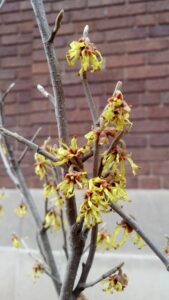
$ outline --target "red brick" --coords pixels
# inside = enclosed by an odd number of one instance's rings
[[[145,56],[144,54],[140,54],[126,55],[122,54],[124,55],[119,55],[113,56],[113,55],[107,58],[106,60],[106,64],[108,68],[114,67],[118,68],[119,67],[123,67],[137,65],[144,65],[145,61]]]
[[[12,46],[8,47],[8,46],[9,45],[0,47],[0,57],[11,56],[9,57],[13,56],[16,56],[17,54],[17,48],[16,46]]]
[[[88,6],[91,7],[97,7],[109,5],[117,5],[125,3],[125,0],[96,0],[98,1],[92,0],[88,0]]]
[[[156,92],[154,93],[152,92],[148,93],[148,92],[144,94],[140,94],[139,97],[140,101],[139,101],[141,105],[153,105],[158,104],[162,101],[160,101],[161,98],[160,93]]]
[[[163,179],[163,188],[167,188],[168,190],[169,186],[169,176],[165,176]]]
[[[138,184],[139,188],[144,189],[159,189],[161,186],[161,181],[159,177],[155,176],[139,176],[138,180]]]
[[[160,91],[164,91],[169,90],[169,78],[165,78],[161,79],[147,80],[146,81],[146,89],[149,91],[155,91],[159,92]]]
[[[146,135],[136,135],[131,134],[127,135],[124,139],[126,143],[126,146],[129,147],[137,147],[135,148],[140,147],[138,148],[142,147],[146,147],[147,143],[147,139]]]
[[[10,71],[12,70],[3,70],[3,72],[0,72],[0,80],[6,79],[7,80],[8,79],[9,80],[13,79],[13,82],[15,77],[16,71],[14,70]]]
[[[156,12],[165,11],[169,10],[169,2],[166,0],[162,0],[164,1],[151,1],[146,4],[146,9],[147,11],[153,13],[151,12]]]
[[[8,15],[3,15],[3,19],[6,24],[10,24],[19,23],[23,21],[27,21],[32,20],[34,16],[33,15],[33,11],[31,10],[29,11],[24,11],[18,15],[18,12],[10,13],[6,14]]]
[[[143,15],[136,16],[135,25],[140,26],[144,26],[153,25],[157,24],[158,20],[157,17],[158,16],[154,14],[152,15],[145,14]]]
[[[169,67],[165,65],[160,65],[162,66],[148,66],[134,67],[125,69],[124,74],[125,78],[130,79],[134,79],[138,78],[139,79],[145,78],[162,77],[167,77],[165,76],[169,75]]]
[[[169,162],[159,162],[161,163],[157,162],[158,163],[154,162],[152,165],[151,170],[152,174],[157,175],[169,175]]]
[[[20,57],[6,57],[5,59],[4,57],[1,63],[1,66],[5,68],[8,67],[13,68],[14,66],[14,68],[18,67],[27,66],[30,64],[30,59],[29,57],[25,58],[24,56],[24,58]]]
[[[143,40],[138,41],[126,42],[126,51],[130,53],[131,52],[145,52],[153,50],[154,51],[164,49],[168,49],[169,43],[167,38],[153,38],[149,39]]]
[[[169,26],[169,24],[165,25],[162,24],[162,25],[153,26],[149,28],[149,36],[151,37],[168,36]]]
[[[19,10],[19,3],[15,1],[15,3],[8,3],[8,2],[3,5],[3,7],[1,11],[1,13],[15,12]]]
[[[123,88],[124,94],[136,92],[140,92],[145,91],[145,80],[140,81],[142,80],[137,81],[139,80],[125,80],[125,84],[124,82]]]
[[[161,134],[151,135],[149,141],[150,146],[157,147],[163,147],[161,146],[165,147],[164,146],[168,147],[169,145],[169,133],[165,133]]]
[[[157,16],[158,24],[168,24],[169,22],[169,12],[164,12],[162,13],[158,13]]]
[[[2,36],[1,40],[3,45],[16,45],[16,43],[19,44],[30,43],[31,41],[31,35],[29,34],[17,34],[13,35],[7,36]]]
[[[138,107],[140,106],[132,108],[131,113],[131,118],[132,120],[141,119],[146,119],[148,114],[148,108],[146,107],[140,107],[142,106]]]
[[[147,33],[146,28],[142,27],[143,28],[139,27],[141,28],[132,28],[132,30],[127,28],[128,29],[118,29],[114,31],[106,31],[105,35],[106,41],[118,41],[123,40],[121,41],[128,40],[132,40],[145,38],[147,35]]]
[[[47,63],[33,63],[32,68],[32,73],[35,74],[47,74],[48,72],[48,68]]]
[[[150,108],[149,107],[147,112],[148,118],[152,119],[155,118],[161,119],[166,118],[168,119],[169,117],[169,106],[165,106],[167,105],[163,106],[155,106]]]
[[[169,162],[169,149],[167,148],[160,147],[158,148],[145,148],[141,149],[137,148],[133,148],[133,151],[131,148],[131,152],[132,150],[134,160],[139,164],[139,162],[155,162],[160,161],[158,162],[164,161],[165,163],[168,159]]]
[[[166,51],[160,51],[160,53],[155,52],[151,53],[148,54],[148,63],[152,64],[156,64],[167,63],[169,62],[169,50],[164,50]]]
[[[138,184],[138,177],[131,176],[133,177],[128,177],[127,180],[127,184],[126,185],[127,189],[129,189],[136,188]]]
[[[52,5],[52,10],[59,10],[63,8],[65,10],[71,10],[75,11],[73,10],[78,9],[84,8],[87,4],[87,1],[85,0],[82,1],[76,0],[73,1],[73,6],[72,3],[70,0],[65,0],[60,2],[54,3]]]
[[[138,120],[134,122],[133,131],[134,132],[147,133],[156,132],[163,133],[168,130],[169,126],[169,120],[139,120],[138,122]]]

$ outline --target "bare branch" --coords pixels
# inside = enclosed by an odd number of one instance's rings
[[[20,164],[23,159],[24,158],[26,154],[29,149],[29,148],[27,145],[20,156],[20,158],[18,160],[18,164]],[[33,142],[34,142],[34,141],[38,135],[42,128],[40,126],[35,133],[30,141]]]
[[[82,77],[82,82],[84,90],[84,91],[86,98],[90,111],[92,118],[94,126],[96,125],[98,119],[97,110],[91,93],[88,83],[87,77],[87,73],[85,72],[83,72]]]
[[[67,236],[67,233],[65,227],[63,214],[63,210],[61,209],[60,209],[61,225],[63,237],[64,242],[63,247],[63,249],[65,253],[66,258],[68,259],[69,256],[68,253]]]
[[[8,175],[12,181],[17,187],[19,183],[17,178],[13,172],[12,171],[8,160],[5,154],[4,153],[2,146],[0,144],[0,155],[5,168]]]
[[[125,213],[118,205],[111,201],[110,202],[110,207],[119,215],[126,221],[126,223],[130,225],[133,230],[135,230],[151,249],[159,258],[163,263],[166,267],[167,271],[169,271],[169,258],[165,255],[164,255],[162,251],[160,251],[156,245],[154,243],[147,235],[142,229],[134,220],[134,219],[130,217],[126,214]]]
[[[33,142],[25,138],[18,134],[8,130],[6,128],[2,127],[0,127],[0,131],[2,135],[4,135],[9,136],[26,145],[31,149],[36,152],[43,155],[44,156],[50,160],[54,162],[56,162],[57,161],[55,157],[48,152],[43,149]]]
[[[49,99],[52,104],[55,105],[55,99],[54,98],[51,94],[46,91],[42,85],[38,84],[37,87],[37,88],[41,93],[42,95]]]
[[[122,87],[122,82],[120,81],[118,81],[116,85],[112,96],[114,96],[117,91],[119,90],[120,91]],[[106,110],[108,105],[106,105],[98,120],[97,119],[96,125],[99,126],[101,121],[102,115],[105,111]]]
[[[10,84],[6,91],[2,94],[0,98],[0,102],[3,104],[7,95],[8,95],[11,90],[15,85],[14,81],[13,83]]]
[[[48,43],[52,43],[60,27],[62,19],[63,19],[64,14],[64,10],[62,9],[61,9],[57,16],[55,20],[55,24],[50,36],[49,40],[48,38]]]
[[[16,160],[14,156],[13,150],[11,148],[5,135],[4,139],[4,143],[7,153],[6,163],[5,166],[8,173],[10,168],[10,173],[15,175],[10,177],[16,186],[21,192],[25,200],[25,202],[29,208],[31,212],[40,234],[41,243],[43,247],[46,259],[46,261],[53,276],[57,278],[57,281],[53,279],[53,283],[57,293],[59,294],[60,293],[61,283],[60,275],[56,266],[52,251],[47,234],[47,233],[42,231],[42,221],[37,208],[30,192],[27,186],[23,175],[19,165]],[[3,106],[1,101],[0,104],[0,128],[3,128],[4,124],[3,111]],[[8,159],[8,157],[10,162],[9,164]],[[11,89],[11,87],[7,90]]]
[[[101,281],[105,279],[111,275],[115,273],[121,269],[123,267],[124,263],[123,261],[122,263],[121,263],[117,266],[111,269],[107,272],[102,275],[97,279],[91,282],[87,283],[81,287],[83,287],[83,289],[84,289],[92,287]]]
[[[83,286],[85,285],[86,281],[87,278],[93,262],[96,249],[97,236],[98,232],[98,225],[96,225],[92,228],[91,235],[90,247],[88,255],[86,262],[82,264],[82,272],[80,278],[76,287],[73,293],[77,296],[78,295],[84,290]]]
[[[53,44],[48,42],[50,35],[50,31],[48,23],[47,18],[42,0],[31,0],[31,2],[41,36],[45,52],[48,64],[51,81],[52,85],[54,98],[55,102],[55,113],[58,126],[58,131],[59,139],[63,141],[64,143],[68,144],[68,134],[66,118],[65,107],[65,99],[61,79],[59,67],[59,63],[56,55],[56,51]]]

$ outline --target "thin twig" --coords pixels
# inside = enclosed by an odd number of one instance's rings
[[[123,261],[122,263],[121,263],[117,266],[111,269],[107,272],[103,274],[97,279],[91,282],[87,283],[84,286],[83,284],[83,289],[89,288],[92,287],[101,281],[105,279],[111,275],[115,273],[121,269],[123,267],[124,263]]]
[[[62,229],[63,239],[64,240],[63,249],[65,253],[66,258],[68,259],[69,255],[68,254],[68,250],[67,239],[67,235],[64,222],[63,211],[64,210],[60,209],[61,226]]]
[[[86,98],[90,111],[92,118],[94,126],[96,125],[98,119],[97,110],[91,93],[88,83],[87,77],[87,73],[85,72],[83,72],[82,77],[82,82],[84,90],[84,91]]]
[[[5,1],[6,0],[1,0],[0,7],[1,9],[3,5],[4,5]]]
[[[62,19],[63,19],[64,11],[62,8],[56,17],[54,27],[48,40],[48,43],[52,43],[60,27]]]
[[[169,258],[162,253],[158,248],[150,239],[147,235],[142,229],[134,220],[134,219],[128,216],[118,205],[111,201],[110,202],[110,207],[127,222],[132,229],[136,231],[139,235],[146,243],[151,249],[159,258],[163,263],[166,267],[167,271],[169,271]]]
[[[93,156],[93,150],[91,150],[91,151],[85,154],[84,155],[82,158],[82,162],[85,162],[86,161]]]
[[[1,99],[0,100],[2,104],[3,104],[6,97],[14,86],[15,86],[15,82],[11,83],[5,92],[1,95]]]
[[[88,276],[90,270],[93,262],[96,249],[97,238],[98,230],[98,225],[95,225],[92,229],[91,234],[90,247],[88,255],[86,262],[82,264],[82,272],[80,278],[76,287],[73,293],[77,296],[85,289],[83,287],[86,282],[86,280]]]
[[[118,90],[121,90],[122,86],[122,82],[120,81],[118,81],[115,87],[112,97],[115,95]],[[104,109],[96,123],[97,126],[99,126],[101,122],[101,120],[103,113],[107,110],[108,104],[107,104]]]
[[[14,183],[17,187],[19,183],[16,176],[15,175],[12,171],[9,164],[8,160],[5,154],[4,153],[4,152],[2,148],[0,144],[0,155],[5,168],[7,173],[10,178]]]
[[[60,275],[54,259],[50,243],[48,238],[47,233],[41,230],[42,226],[42,221],[37,208],[30,192],[27,186],[23,175],[19,165],[16,160],[14,154],[6,137],[5,135],[4,137],[4,143],[6,148],[7,154],[7,158],[6,163],[8,163],[7,168],[11,169],[12,174],[13,173],[17,180],[17,183],[11,176],[11,178],[16,186],[21,192],[25,200],[25,202],[28,206],[31,212],[39,232],[40,232],[40,238],[44,251],[46,259],[46,261],[53,276],[57,277],[57,281],[53,279],[54,286],[58,294],[60,293],[61,283]],[[3,106],[1,100],[0,102],[0,127],[3,128],[4,124]],[[8,157],[10,162],[9,164],[8,159]],[[3,103],[5,99],[4,97],[3,101]],[[7,93],[4,94],[7,95]]]
[[[21,154],[18,160],[18,164],[20,164],[25,156],[27,152],[29,149],[29,148],[27,145]],[[40,126],[35,133],[30,141],[33,142],[34,142],[34,141],[38,135],[42,128]]]
[[[54,162],[56,162],[57,161],[55,157],[51,154],[43,149],[33,142],[25,138],[17,133],[15,133],[3,127],[0,127],[0,130],[1,134],[8,136],[9,136],[26,145],[31,149],[36,152],[43,155],[44,156],[50,160]]]
[[[104,155],[105,156],[109,154],[114,147],[116,147],[116,146],[119,142],[124,133],[124,131],[121,132],[115,137],[107,150]],[[99,167],[98,175],[101,176],[103,169],[103,157],[101,157]]]
[[[38,91],[41,92],[42,95],[49,99],[52,104],[54,105],[55,103],[54,97],[48,92],[46,91],[42,85],[38,84],[37,87]]]
[[[99,155],[99,136],[98,136],[94,144],[93,155],[93,177],[96,177],[98,175],[98,171]]]
[[[113,148],[116,147],[120,140],[124,134],[124,131],[121,131],[114,139],[110,145],[106,152],[106,155],[110,153]]]

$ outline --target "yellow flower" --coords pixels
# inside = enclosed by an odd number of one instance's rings
[[[57,152],[56,156],[57,162],[53,164],[55,164],[57,166],[62,165],[72,160],[70,159],[77,158],[77,159],[80,158],[87,150],[88,152],[88,148],[84,147],[78,148],[77,142],[77,138],[75,137],[74,136],[71,140],[70,146],[67,145],[63,143],[61,145],[57,150]]]
[[[129,154],[127,158],[128,162],[129,162],[132,169],[132,170],[134,177],[136,175],[138,170],[140,167],[134,163],[134,162],[131,157],[131,154]]]
[[[112,234],[111,241],[111,243],[114,249],[118,249],[120,247],[124,245],[127,240],[128,235],[134,230],[124,221],[123,221],[118,225],[117,225]],[[122,230],[123,232],[121,239],[117,241],[117,239],[119,235],[121,232]]]
[[[71,198],[74,194],[74,190],[76,186],[76,185],[80,188],[82,189],[88,181],[86,175],[87,177],[87,173],[85,172],[73,172],[71,173],[67,173],[64,180],[60,183],[58,184],[57,188],[63,193],[66,198]]]
[[[0,205],[0,216],[1,218],[4,214],[4,209],[2,205]]]
[[[35,279],[40,277],[44,272],[45,270],[43,266],[40,262],[36,261],[38,262],[35,262],[35,263],[32,270],[32,277],[34,281]]]
[[[52,227],[50,228],[52,228],[56,231],[58,231],[60,229],[61,225],[61,221],[59,213],[57,212],[55,208],[51,208],[48,212],[45,217],[44,228]]]
[[[13,247],[17,248],[17,249],[21,247],[21,242],[19,238],[16,234],[12,234],[11,237],[11,239]]]
[[[14,209],[16,210],[14,210],[17,216],[21,218],[24,217],[27,212],[27,206],[22,202]]]
[[[111,124],[115,126],[116,128],[116,130],[121,131],[127,126],[129,126],[129,129],[132,125],[132,124],[129,119],[131,110],[130,108],[123,98],[123,96],[121,92],[119,91],[117,91],[115,95],[108,99],[108,104],[102,114],[102,119],[105,126],[106,126],[109,124]]]
[[[138,249],[141,249],[146,245],[144,241],[141,237],[140,235],[135,232],[132,237],[134,245],[138,246]]]
[[[70,44],[70,48],[67,53],[66,56],[67,61],[70,66],[73,66],[79,59],[81,67],[78,73],[80,75],[87,71],[93,72],[97,70],[101,70],[102,66],[103,58],[101,54],[97,49],[94,44],[90,42],[88,38],[80,38],[79,41],[74,41]]]
[[[77,218],[77,222],[80,222],[84,217],[84,222],[87,227],[89,228],[96,225],[97,223],[101,223],[102,221],[101,215],[100,214],[100,210],[97,205],[93,200],[92,202],[92,195],[88,190],[85,194],[85,198],[80,207],[80,212],[78,217]]]
[[[36,160],[35,167],[35,174],[40,177],[41,180],[44,179],[44,178],[51,169],[51,164],[50,160],[47,159],[42,155],[38,153],[35,153],[35,162]]]
[[[125,177],[125,166],[124,162],[127,160],[129,163],[132,169],[133,174],[136,175],[136,173],[139,168],[139,166],[134,163],[131,157],[131,153],[128,154],[124,148],[118,145],[112,149],[110,153],[107,154],[103,154],[103,160],[102,160],[104,168],[103,169],[103,174],[109,169],[110,171],[110,168],[112,173],[119,171],[122,177]]]
[[[124,274],[120,269],[118,273],[119,274],[111,275],[107,278],[101,282],[107,286],[102,290],[105,291],[107,293],[113,293],[114,291],[114,290],[118,292],[123,291],[126,286],[127,286],[128,282],[128,278],[126,274]]]
[[[97,241],[97,246],[100,246],[102,249],[107,248],[105,249],[110,249],[111,247],[111,239],[110,235],[107,231],[103,230],[102,230],[98,232]]]

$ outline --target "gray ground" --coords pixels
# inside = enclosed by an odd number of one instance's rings
[[[51,281],[46,275],[43,276],[34,283],[31,277],[31,270],[33,263],[32,258],[27,254],[25,250],[16,250],[10,247],[10,233],[14,231],[26,238],[27,243],[31,249],[35,249],[34,227],[34,223],[30,215],[26,216],[24,220],[20,220],[14,215],[13,211],[20,198],[19,193],[9,190],[7,199],[3,200],[6,212],[4,217],[0,219],[0,291],[0,299],[5,300],[44,300],[48,299],[52,300],[57,299],[55,295]],[[102,288],[101,284],[87,290],[87,294],[90,295],[90,300],[98,299],[144,300],[169,300],[169,274],[163,265],[147,247],[140,251],[134,246],[130,242],[118,252],[106,253],[98,253],[95,260],[93,270],[91,273],[89,280],[95,279],[101,274],[120,262],[124,260],[125,264],[124,271],[128,274],[129,280],[129,285],[124,292],[112,295],[106,295],[102,292]],[[130,190],[129,193],[133,200],[131,204],[127,204],[127,211],[136,217],[137,220],[153,240],[162,249],[165,244],[164,234],[169,233],[169,191],[165,190],[157,191],[142,191]],[[51,236],[56,259],[60,269],[64,274],[64,257],[62,251],[58,251],[58,246],[62,237],[56,236]],[[39,191],[32,190],[36,202],[41,210],[43,199]],[[108,216],[107,214],[106,219],[111,230],[111,224],[116,222],[114,215]],[[80,192],[77,197],[80,198]]]

